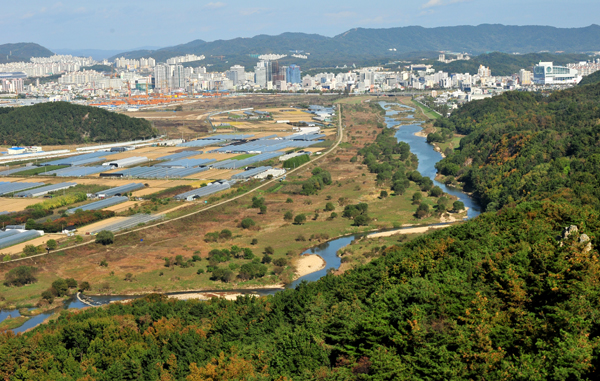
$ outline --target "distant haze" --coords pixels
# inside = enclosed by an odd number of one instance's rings
[[[307,0],[294,2],[267,0],[249,2],[240,0],[205,1],[189,0],[173,0],[168,2],[155,0],[137,1],[107,0],[100,1],[78,0],[31,0],[27,2],[3,2],[0,24],[0,44],[12,42],[35,42],[57,51],[76,50],[109,50],[103,53],[96,51],[97,57],[114,55],[121,51],[135,50],[139,47],[171,46],[198,39],[209,41],[287,32],[315,33],[327,36],[334,36],[355,27],[384,28],[417,25],[428,27],[462,25],[478,25],[483,23],[513,25],[549,25],[559,27],[581,27],[599,22],[600,2],[596,0],[572,0],[568,2],[556,0],[502,0],[388,0],[366,3],[362,0],[326,1]]]

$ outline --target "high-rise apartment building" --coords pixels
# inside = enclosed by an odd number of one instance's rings
[[[302,82],[301,77],[301,72],[300,67],[294,64],[291,64],[287,69],[286,79],[288,83],[296,84],[300,84]]]

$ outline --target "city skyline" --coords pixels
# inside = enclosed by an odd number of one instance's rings
[[[427,27],[490,24],[519,25],[545,25],[564,28],[588,26],[597,22],[597,15],[600,11],[600,3],[586,0],[577,0],[570,3],[571,9],[585,9],[586,12],[556,13],[554,5],[561,5],[557,0],[520,2],[513,0],[496,3],[491,0],[426,0],[395,2],[383,1],[369,8],[357,0],[329,2],[325,5],[314,0],[309,0],[301,4],[270,1],[253,2],[252,6],[238,0],[192,2],[188,0],[174,0],[167,8],[162,1],[150,0],[143,3],[122,3],[115,0],[108,0],[98,4],[90,1],[63,0],[51,3],[40,0],[34,0],[24,4],[15,2],[3,5],[4,16],[0,22],[0,32],[4,38],[0,43],[34,42],[51,49],[104,49],[129,50],[144,46],[163,47],[185,43],[197,39],[212,41],[221,39],[244,38],[262,34],[277,35],[286,32],[314,33],[331,37],[356,27],[371,28],[386,28],[416,25]]]

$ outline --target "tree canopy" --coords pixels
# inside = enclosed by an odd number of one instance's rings
[[[78,144],[88,142],[111,142],[153,137],[158,134],[145,119],[133,118],[94,107],[82,106],[64,102],[51,102],[25,107],[3,109],[0,113],[0,143],[11,145],[49,145]]]

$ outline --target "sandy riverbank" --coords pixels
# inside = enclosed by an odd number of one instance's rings
[[[229,293],[187,293],[185,294],[169,295],[169,299],[170,298],[181,300],[209,300],[214,297],[218,297],[223,298],[227,300],[236,300],[240,296],[248,295],[251,296],[256,297],[259,295],[255,294]]]
[[[323,269],[326,267],[326,261],[322,258],[315,254],[310,255],[304,255],[297,259],[295,263],[296,269],[296,275],[295,279],[297,279],[304,276]]]
[[[440,229],[444,229],[453,225],[440,225],[438,226],[429,226],[417,227],[399,230],[376,233],[368,236],[368,238],[372,238],[387,237],[400,234],[410,234],[425,233],[433,229],[435,230]]]

